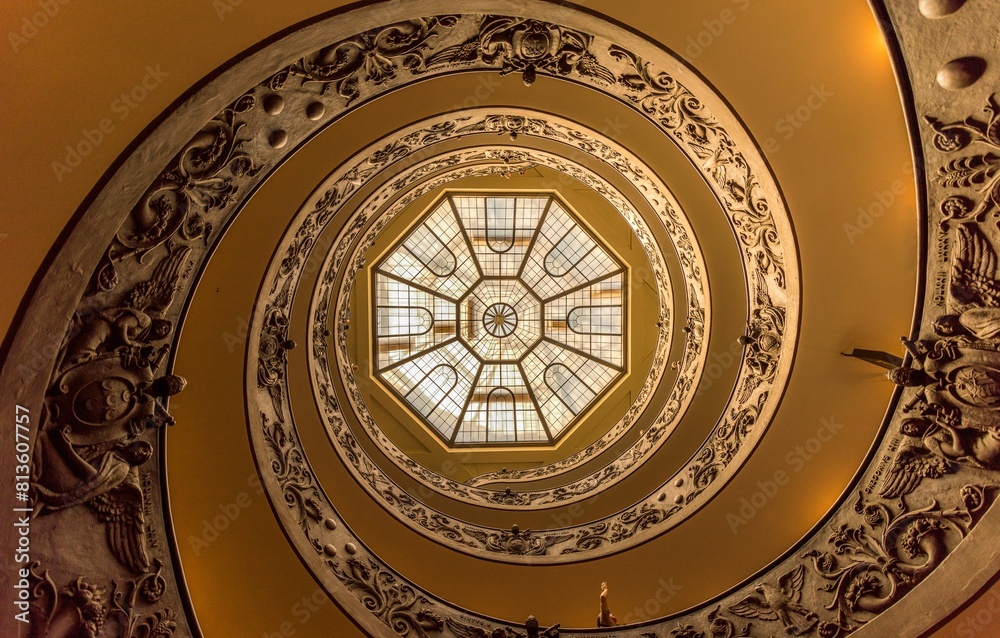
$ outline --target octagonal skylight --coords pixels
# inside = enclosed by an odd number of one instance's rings
[[[626,269],[615,256],[552,194],[448,193],[402,237],[374,267],[374,360],[377,376],[450,446],[485,445],[552,444],[623,375],[625,362]]]

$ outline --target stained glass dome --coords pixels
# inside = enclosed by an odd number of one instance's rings
[[[450,446],[554,444],[625,373],[626,268],[556,195],[547,193],[445,193],[373,268],[375,374],[417,415]]]

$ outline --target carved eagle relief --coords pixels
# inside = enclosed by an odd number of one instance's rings
[[[1000,308],[1000,282],[997,278],[998,262],[996,252],[984,234],[977,226],[965,224],[957,227],[958,247],[953,257],[950,290],[950,298],[951,311],[958,313],[973,307]]]
[[[138,283],[132,290],[125,302],[125,306],[137,310],[149,313],[158,314],[163,312],[172,305],[176,291],[180,288],[181,280],[187,277],[189,266],[188,257],[191,252],[191,248],[187,246],[172,247],[168,245],[168,253],[156,267],[149,280]]]
[[[777,586],[763,582],[754,587],[761,596],[751,594],[729,608],[730,613],[746,618],[756,618],[766,621],[780,620],[791,635],[801,635],[808,632],[818,621],[818,615],[799,604],[804,582],[805,567],[801,564],[779,578]],[[792,613],[801,616],[810,623],[804,627],[799,627],[793,619]]]
[[[135,572],[141,574],[149,571],[150,561],[146,547],[146,533],[143,509],[144,497],[140,483],[137,470],[133,467],[121,484],[91,499],[88,504],[99,520],[105,524],[108,544],[117,558]]]
[[[913,492],[919,485],[924,478],[939,478],[951,471],[952,465],[945,459],[919,444],[899,451],[886,475],[878,492],[879,496],[891,499],[900,498]]]

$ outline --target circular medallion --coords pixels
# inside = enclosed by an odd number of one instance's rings
[[[500,339],[511,336],[518,325],[518,318],[517,313],[511,306],[506,303],[495,303],[486,309],[483,314],[482,321],[484,329],[491,335]]]

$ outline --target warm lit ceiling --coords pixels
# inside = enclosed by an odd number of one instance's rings
[[[514,565],[471,558],[414,534],[370,500],[334,455],[313,398],[305,348],[290,351],[289,381],[297,423],[315,470],[345,518],[371,548],[406,576],[455,604],[497,617],[521,620],[530,613],[568,627],[592,626],[600,581],[610,581],[618,618],[647,619],[682,610],[736,585],[772,561],[810,530],[836,501],[866,456],[893,390],[877,368],[839,355],[856,347],[902,354],[898,337],[910,331],[917,273],[916,204],[906,128],[890,61],[873,15],[865,2],[835,4],[714,0],[665,9],[661,3],[594,0],[585,6],[646,34],[681,55],[724,95],[759,143],[788,204],[801,264],[801,327],[794,367],[778,413],[754,456],[727,489],[682,525],[628,552],[559,567]],[[279,236],[312,190],[349,155],[394,129],[463,106],[517,105],[562,115],[610,135],[651,164],[682,204],[699,234],[708,264],[715,316],[709,343],[707,382],[668,444],[628,481],[577,505],[540,511],[509,512],[483,509],[420,492],[428,503],[483,525],[544,529],[607,515],[645,496],[698,449],[732,387],[734,342],[744,332],[747,298],[731,232],[700,176],[673,147],[665,147],[642,118],[579,86],[542,79],[528,88],[518,78],[472,73],[427,82],[368,104],[320,134],[265,183],[230,229],[208,265],[186,318],[175,368],[190,384],[170,405],[178,424],[169,431],[166,454],[171,513],[192,603],[205,636],[354,636],[359,631],[319,589],[287,544],[262,491],[247,440],[243,372],[246,332],[258,288]],[[5,330],[47,251],[101,175],[147,125],[190,87],[241,51],[304,19],[348,3],[307,1],[278,6],[228,0],[134,5],[66,5],[21,48],[3,51],[7,109],[0,261],[6,284],[0,319]],[[520,457],[446,451],[426,431],[405,429],[404,411],[387,397],[372,413],[384,416],[397,444],[426,466],[460,480],[481,472],[548,462],[562,454],[533,450]],[[570,447],[584,447],[628,407],[629,379],[565,440]],[[795,478],[736,529],[730,515],[780,471]],[[598,215],[587,221],[628,260],[641,253]],[[37,4],[20,0],[0,7],[3,24],[14,30]],[[563,182],[558,192],[580,212],[596,197],[577,183]],[[519,190],[550,189],[551,176],[535,170],[513,180]],[[830,421],[844,427],[816,450],[810,442]],[[85,139],[92,143],[77,167],[67,153]],[[388,463],[383,470],[416,493],[420,488]],[[457,188],[495,188],[498,177],[457,184]],[[653,317],[637,277],[630,294]],[[306,343],[305,322],[291,326],[291,338]],[[878,203],[886,211],[869,224],[861,218]],[[613,449],[622,450],[640,435],[632,431]],[[415,216],[434,198],[430,194],[413,205]],[[302,290],[311,290],[318,268],[310,271]],[[670,273],[679,296],[685,287],[674,270]],[[211,522],[221,514],[230,517],[223,530]],[[545,142],[519,142],[543,150]],[[296,308],[309,307],[304,293]]]

